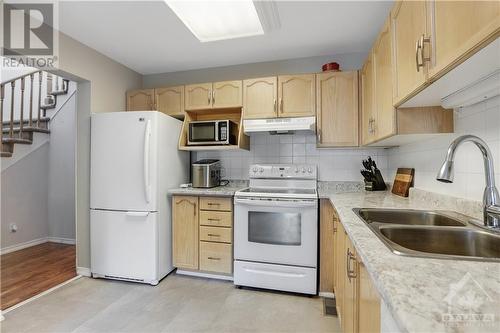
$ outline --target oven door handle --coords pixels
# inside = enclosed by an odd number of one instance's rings
[[[317,201],[313,199],[309,201],[301,201],[279,200],[267,200],[235,198],[234,201],[235,204],[239,204],[251,206],[280,207],[289,207],[293,208],[304,207],[317,207]]]

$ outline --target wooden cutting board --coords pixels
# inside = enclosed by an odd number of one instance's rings
[[[392,193],[404,197],[408,197],[409,193],[409,189],[413,186],[414,174],[414,168],[398,168],[396,176],[393,185],[392,189]]]

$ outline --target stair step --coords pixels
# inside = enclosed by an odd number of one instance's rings
[[[48,133],[46,134],[50,133],[50,130],[46,128],[40,128],[35,126],[29,127],[31,126],[24,126],[23,128],[23,132],[29,132]],[[18,127],[14,127],[13,130],[13,132],[17,134],[18,133],[20,132],[20,128]],[[7,134],[11,131],[10,130],[9,128],[5,128],[1,131],[5,134]]]
[[[0,151],[0,157],[10,157],[14,154],[10,152],[6,152],[2,151],[1,153]]]
[[[15,144],[32,144],[32,140],[28,139],[20,138],[2,138],[2,143]]]

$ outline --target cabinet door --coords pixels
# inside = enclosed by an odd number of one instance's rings
[[[320,205],[320,280],[320,284],[319,288],[320,292],[329,293],[333,293],[334,285],[334,275],[335,271],[334,266],[334,257],[335,253],[334,248],[334,214],[333,207],[329,199],[322,199]]]
[[[318,147],[358,146],[358,75],[357,71],[349,72],[324,73],[316,75],[317,97],[317,131]]]
[[[199,234],[198,211],[198,197],[186,196],[174,196],[172,200],[173,218],[173,262],[175,267],[191,269],[198,269],[198,252]]]
[[[370,52],[367,59],[364,64],[360,74],[361,84],[361,139],[363,145],[369,144],[375,140],[375,129],[374,125],[375,119],[375,107],[374,82],[372,53]]]
[[[380,331],[381,320],[380,303],[380,298],[363,263],[359,261],[358,294],[358,332],[362,332],[379,333]]]
[[[477,47],[480,47],[482,42],[490,38],[500,31],[500,1],[433,1],[430,3],[433,27],[431,33],[434,49],[434,66],[432,66],[430,71],[431,75],[435,74]]]
[[[242,81],[226,81],[222,82],[213,82],[212,105],[213,108],[234,108],[242,106]]]
[[[375,125],[376,131],[375,136],[377,140],[393,135],[396,131],[395,110],[393,106],[392,55],[392,48],[391,37],[390,20],[388,19],[384,25],[373,47],[373,68],[375,89],[374,90],[376,98],[375,97],[376,120]]]
[[[185,85],[185,109],[188,110],[209,109],[212,108],[212,83],[206,83],[202,84]]]
[[[138,90],[128,91],[126,94],[126,105],[127,111],[138,111],[153,110],[155,107],[155,96],[154,89],[144,89],[142,90]]]
[[[243,115],[244,119],[254,119],[273,118],[277,117],[277,77],[268,77],[264,78],[260,78],[244,80],[243,83]]]
[[[417,67],[416,58],[417,54],[416,43],[423,35],[426,35],[426,1],[401,1],[396,3],[391,13],[391,21],[393,33],[394,47],[395,94],[394,103],[398,103],[419,87],[425,83],[426,77],[425,68],[420,68],[417,72]]]
[[[346,263],[345,244],[346,235],[342,223],[338,222],[337,225],[336,237],[337,237],[334,248],[335,248],[335,290],[336,306],[339,317],[342,323],[344,316],[344,303],[345,287]]]
[[[178,87],[156,88],[155,91],[156,98],[157,110],[171,116],[184,116],[184,86],[176,86]]]
[[[306,74],[302,75],[294,75],[278,76],[278,96],[279,100],[278,115],[280,117],[292,117],[315,116],[315,74]]]
[[[358,267],[356,259],[356,252],[347,234],[345,234],[344,253],[345,257],[346,273],[344,277],[344,288],[343,315],[341,323],[344,332],[348,332],[357,333],[357,283]]]

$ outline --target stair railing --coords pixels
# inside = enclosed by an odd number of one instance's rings
[[[19,139],[23,139],[23,132],[36,130],[42,128],[42,117],[46,117],[46,110],[55,107],[57,95],[68,93],[69,81],[49,73],[43,74],[44,72],[40,70],[35,70],[0,83],[0,122],[2,125],[2,131],[0,135],[2,142],[14,142]],[[5,110],[4,105],[7,85],[10,85],[10,110]],[[25,108],[25,92],[29,86],[29,104],[27,107],[28,115],[28,119],[25,119],[26,115]],[[4,111],[10,112],[10,120],[4,124]],[[47,97],[42,98],[42,88],[45,79],[46,93]],[[35,96],[35,79],[38,79],[38,96]],[[36,114],[37,118],[34,120],[34,107],[38,108]],[[17,105],[19,108],[19,113],[15,113]],[[8,134],[4,136],[4,129]],[[15,120],[16,116],[20,118]],[[35,104],[37,99],[38,105]],[[20,100],[18,105],[19,96]]]

